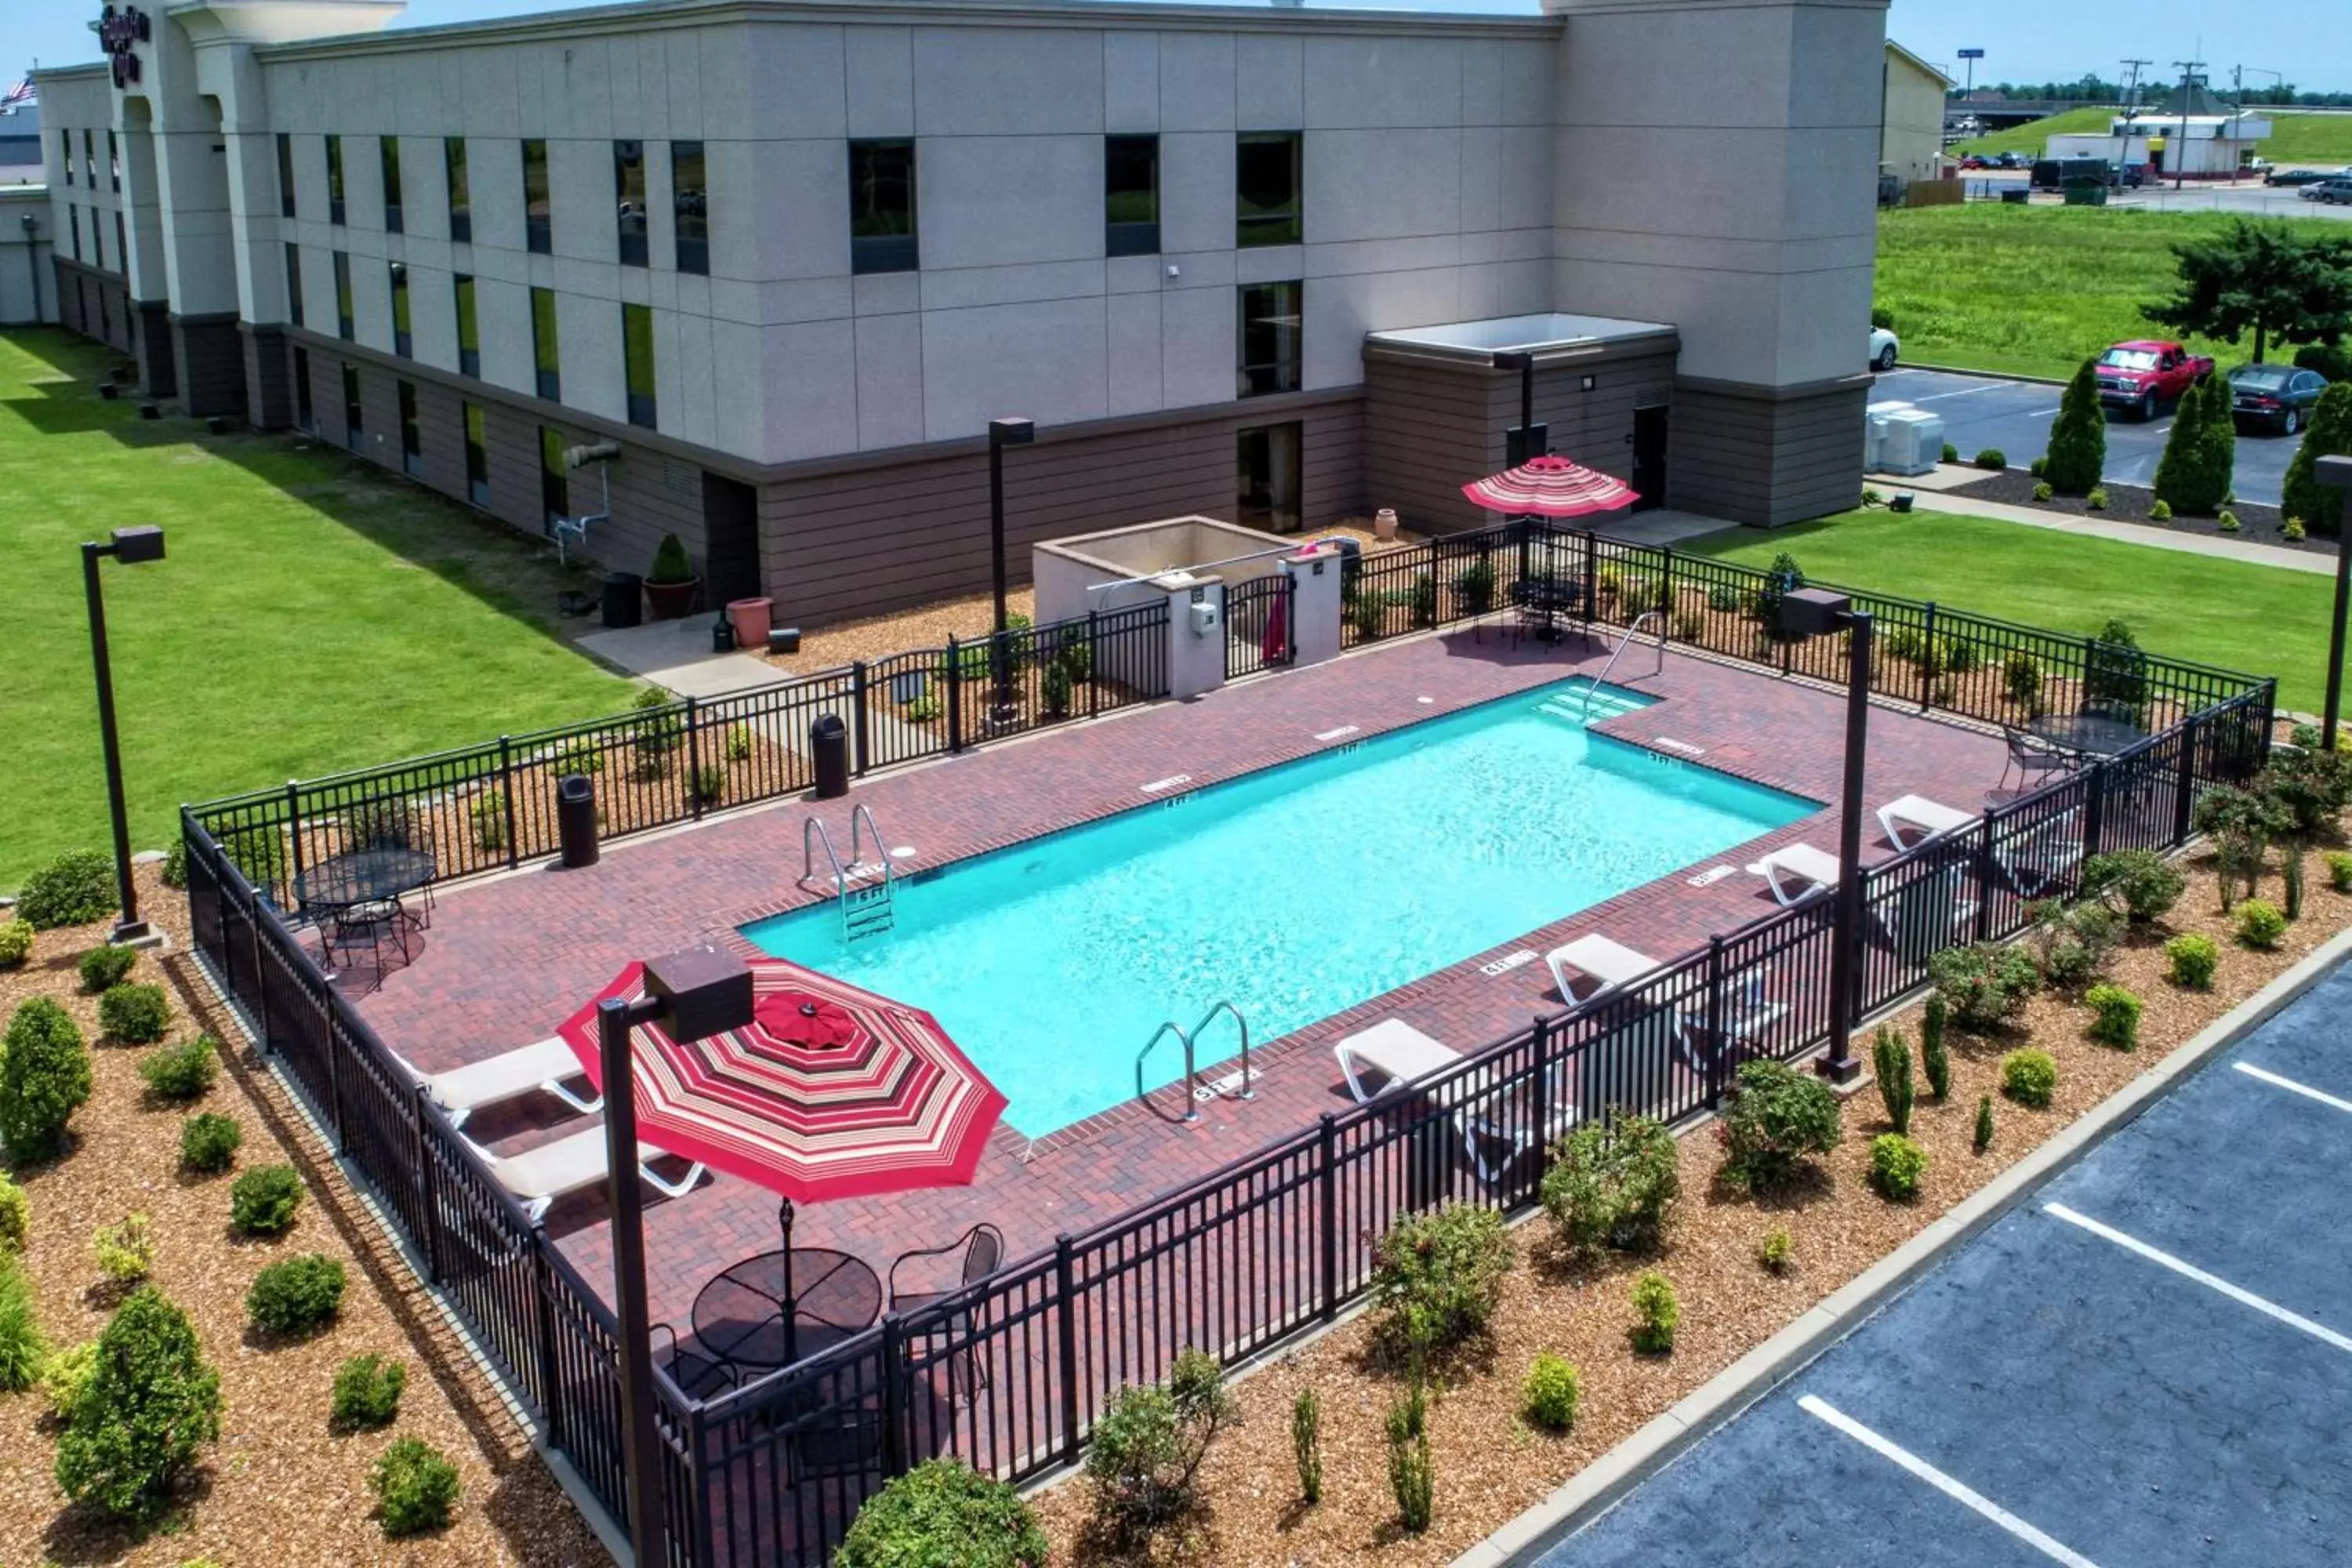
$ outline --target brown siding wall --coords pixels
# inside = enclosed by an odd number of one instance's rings
[[[294,420],[294,395],[290,377],[290,358],[281,329],[239,322],[238,333],[248,418],[257,429],[272,430],[289,427]]]
[[[126,288],[122,279],[63,257],[53,257],[62,322],[73,330],[129,355],[132,351],[131,315]],[[104,329],[101,332],[101,302],[104,313]]]
[[[236,317],[231,314],[193,318],[171,317],[170,329],[177,368],[180,401],[189,415],[199,416],[244,415],[247,400],[244,352]]]
[[[1860,493],[1868,377],[1864,375],[1826,385],[1779,391],[1687,381],[1676,384],[1670,468],[1670,499],[1677,507],[1771,528],[1851,508]]]
[[[176,398],[179,388],[173,334],[166,301],[141,301],[135,307],[138,318],[134,353],[140,364],[142,388],[151,399]]]

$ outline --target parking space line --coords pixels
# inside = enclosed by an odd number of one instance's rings
[[[2236,1070],[2262,1081],[2306,1098],[2348,1114],[2352,1114],[2352,1100],[2344,1100],[2250,1064],[2242,1061],[2234,1064]]]
[[[1981,385],[1933,395],[1914,399],[1916,404],[1975,395],[1985,392],[2008,389],[2008,383],[1991,382]]]
[[[2098,1568],[2094,1562],[2005,1510],[1957,1479],[1810,1394],[1797,1400],[1801,1409],[1941,1491],[2050,1558],[2071,1568]]]
[[[2347,1353],[2352,1353],[2352,1338],[2314,1321],[2122,1232],[2080,1214],[2059,1203],[2044,1204],[2044,1212],[2137,1254],[2166,1268],[2312,1336]]]

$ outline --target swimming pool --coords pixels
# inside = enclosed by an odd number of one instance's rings
[[[1133,1097],[1135,1056],[1165,1020],[1190,1028],[1220,999],[1246,1016],[1254,1042],[1265,1042],[1811,813],[1815,804],[1584,731],[1582,682],[1549,686],[900,880],[893,931],[849,943],[830,901],[744,928],[753,945],[931,1011],[1010,1100],[1007,1121],[1036,1137]],[[1181,1077],[1181,1050],[1171,1038],[1153,1053],[1147,1081],[1156,1088]],[[1201,1067],[1238,1050],[1237,1034],[1223,1022],[1200,1041]],[[1592,700],[1596,714],[1647,705],[1639,695],[1604,688]]]

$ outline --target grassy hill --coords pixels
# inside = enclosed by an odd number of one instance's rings
[[[2263,145],[2263,155],[2274,163],[2332,166],[2352,163],[2352,113],[2279,112],[2273,116],[2273,133]],[[2113,110],[2094,108],[2068,111],[2004,132],[1958,143],[1952,150],[1955,154],[2017,152],[2038,155],[2043,152],[2046,138],[2053,135],[2104,132],[2114,117]]]

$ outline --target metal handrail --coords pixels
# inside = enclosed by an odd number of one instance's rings
[[[1196,1061],[1196,1038],[1221,1012],[1232,1016],[1241,1033],[1242,1089],[1238,1094],[1229,1097],[1218,1092],[1218,1097],[1251,1100],[1255,1099],[1254,1080],[1250,1060],[1251,1046],[1247,1021],[1229,999],[1220,999],[1188,1032],[1170,1019],[1160,1026],[1139,1054],[1136,1062],[1137,1098],[1145,1100],[1144,1068],[1147,1059],[1163,1037],[1171,1033],[1183,1044],[1185,1062],[1183,1080],[1186,1092],[1186,1108],[1183,1121],[1197,1121],[1199,1079]]]
[[[804,886],[814,876],[813,846],[814,842],[822,842],[833,870],[836,892],[845,889],[848,880],[844,867],[831,841],[829,833],[821,818],[812,816],[803,820],[803,871],[801,881]]]
[[[852,855],[848,864],[853,869],[863,863],[862,831],[870,828],[876,846],[877,858],[887,871],[887,854],[880,830],[868,805],[860,801],[854,805],[852,815]]]
[[[1663,618],[1664,612],[1658,608],[1641,613],[1627,627],[1625,636],[1612,651],[1598,675],[1588,678],[1590,683],[1586,694],[1588,709],[1581,727],[1589,728],[1593,721],[1588,705],[1600,686],[1605,683],[1618,659],[1632,643],[1644,622]],[[1666,641],[1665,636],[1660,632],[1655,642],[1657,660],[1652,676],[1662,674]],[[1563,690],[1562,700],[1569,693]]]
[[[1241,1037],[1242,1089],[1235,1098],[1247,1101],[1255,1099],[1250,1059],[1250,1036],[1246,1020],[1229,1000],[1220,1000],[1194,1026],[1191,1036],[1197,1037],[1220,1012],[1231,1014],[1240,1030]]]

